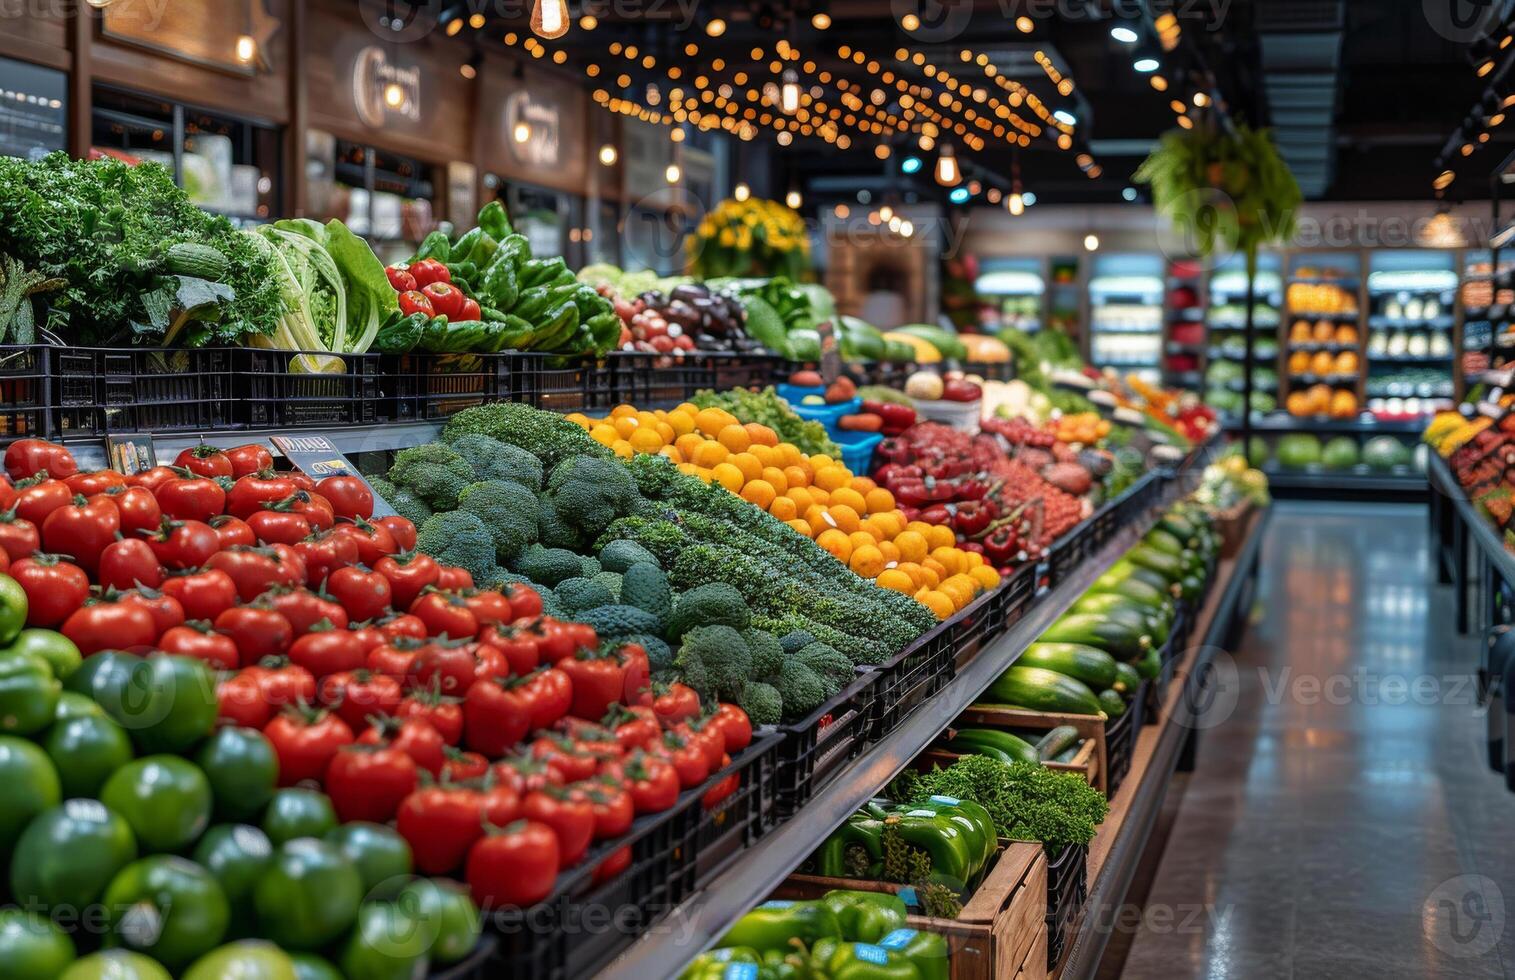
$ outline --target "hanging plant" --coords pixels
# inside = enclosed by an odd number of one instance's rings
[[[1210,127],[1171,130],[1161,137],[1158,145],[1136,171],[1134,179],[1151,187],[1155,208],[1167,218],[1190,251],[1203,258],[1233,248],[1253,258],[1261,245],[1287,239],[1293,232],[1302,194],[1296,181],[1274,145],[1268,131],[1237,125],[1233,133]]]
[[[798,213],[779,202],[754,198],[743,201],[727,198],[706,214],[686,241],[687,273],[697,278],[784,276],[794,282],[811,278],[808,229]]]

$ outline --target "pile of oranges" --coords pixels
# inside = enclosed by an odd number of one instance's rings
[[[785,522],[877,586],[912,595],[943,620],[970,603],[981,592],[999,585],[999,575],[979,554],[956,547],[951,527],[906,520],[890,492],[865,476],[854,476],[841,462],[824,455],[806,455],[767,426],[742,422],[722,408],[699,408],[687,402],[669,411],[644,411],[622,404],[601,420],[575,414],[566,416],[624,459],[638,453],[666,455],[683,472],[720,485]]]

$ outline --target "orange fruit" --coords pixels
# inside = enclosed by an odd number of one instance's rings
[[[983,555],[974,551],[964,549],[965,570],[970,571],[983,565],[984,561]]]
[[[761,478],[763,467],[756,457],[747,452],[734,452],[728,459],[729,463],[736,466],[743,474],[747,481],[757,480]]]
[[[766,465],[761,469],[760,478],[772,485],[777,493],[784,494],[789,488],[788,480],[783,470],[775,466]],[[754,447],[756,449],[765,447]]]
[[[752,444],[767,447],[777,447],[779,440],[776,432],[768,426],[753,422],[747,422],[744,426]]]
[[[794,444],[787,442],[779,442],[775,448],[780,454],[780,458],[783,466],[796,465],[804,456]]]
[[[836,527],[849,534],[860,529],[860,517],[854,509],[844,504],[838,504],[833,501],[827,507],[827,513],[832,519]]]
[[[920,588],[924,582],[924,578],[923,571],[920,565],[912,562],[899,562],[896,566],[896,570],[903,572],[910,577],[915,588]]]
[[[778,495],[772,500],[767,509],[772,516],[781,521],[790,521],[798,516],[798,510],[793,499],[786,496]]]
[[[916,520],[907,523],[906,530],[920,534],[926,538],[929,548],[929,537],[932,525],[922,521]]]
[[[591,428],[591,422],[584,414],[575,412],[564,416],[565,420],[572,422],[587,431]]]
[[[855,553],[861,547],[870,547],[877,548],[878,544],[877,540],[865,531],[855,531],[848,535]]]
[[[658,420],[653,423],[652,428],[661,436],[664,442],[669,444],[673,443],[677,436],[677,434],[673,427],[663,420]]]
[[[791,486],[785,492],[785,496],[792,500],[802,514],[815,504],[814,498],[804,486]]]
[[[725,462],[729,455],[728,450],[717,442],[707,440],[700,443],[691,456],[691,460],[699,466],[710,468]]]
[[[818,457],[812,457],[811,462],[815,468],[815,484],[829,492],[848,485],[851,478],[847,470],[843,467],[831,463],[823,464],[817,464]]]
[[[916,588],[909,575],[897,569],[886,569],[877,576],[875,584],[881,588],[887,589],[905,594],[912,594]]]
[[[908,530],[894,537],[893,542],[898,548],[903,559],[910,562],[919,562],[928,554],[928,546],[925,537],[916,530]]]
[[[860,524],[861,530],[867,533],[877,541],[884,541],[889,539],[887,529],[878,522],[871,516],[863,519]]]
[[[884,571],[884,562],[882,554],[877,547],[870,544],[853,548],[849,562],[849,566],[855,573],[864,578],[874,579]]]
[[[747,451],[757,458],[764,467],[777,467],[778,457],[775,449],[754,442],[749,447]]]
[[[740,424],[733,424],[722,428],[717,435],[717,439],[733,453],[741,453],[746,451],[751,443],[751,439],[745,428]]]
[[[899,548],[891,541],[885,540],[881,540],[877,544],[885,560],[886,565],[896,565],[900,560]]]
[[[715,480],[728,490],[734,493],[739,493],[746,481],[741,469],[729,462],[723,462],[714,466],[711,472]]]
[[[856,490],[861,494],[867,494],[870,490],[875,489],[877,485],[874,480],[866,476],[860,475],[854,475],[851,485],[852,489]]]
[[[832,492],[831,505],[845,505],[860,515],[867,513],[867,506],[863,495],[851,486],[844,486]]]
[[[654,453],[661,449],[665,444],[663,437],[653,427],[639,427],[633,432],[628,440],[634,450],[644,453]]]
[[[892,511],[895,507],[895,501],[893,495],[887,488],[875,487],[865,492],[865,499],[867,508],[870,513],[876,513]]]
[[[682,407],[667,413],[666,420],[667,424],[680,436],[692,433],[695,428],[695,421],[693,413],[685,411]]]
[[[940,620],[944,620],[948,618],[956,611],[950,598],[940,591],[928,590],[918,599]]]
[[[680,472],[686,475],[698,477],[699,474],[698,469],[694,464],[687,462],[681,462],[676,465]]]
[[[727,411],[717,408],[700,409],[695,417],[696,427],[704,434],[714,439],[722,429],[729,425],[737,424],[737,420]]]
[[[786,522],[786,523],[800,534],[807,538],[813,537],[811,529],[808,523],[800,519],[792,519]]]
[[[658,450],[658,454],[667,458],[671,461],[677,464],[681,464],[685,462],[682,454],[675,446],[665,446]]]
[[[613,426],[620,437],[628,440],[630,436],[639,426],[638,420],[633,416],[629,415],[624,415],[614,419]]]
[[[846,534],[834,528],[823,531],[816,539],[816,544],[839,560],[845,563],[850,559],[852,548]]]
[[[933,557],[927,557],[921,563],[922,567],[928,571],[934,577],[937,582],[947,577],[950,573],[946,567],[939,561]]]
[[[752,480],[740,489],[740,494],[742,498],[760,508],[767,510],[774,501],[777,495],[773,486],[762,480]]]
[[[951,528],[946,525],[934,525],[927,538],[933,548],[942,547],[949,547],[955,544],[956,540],[955,535]]]
[[[969,570],[969,574],[982,589],[989,590],[998,587],[1000,580],[999,574],[992,568],[986,565],[981,564]]]
[[[810,487],[811,494],[817,503],[824,505],[829,504],[830,500],[830,495],[828,491],[818,487]]]
[[[963,563],[962,554],[958,549],[951,547],[936,547],[931,552],[930,557],[935,560],[950,573],[961,571]]]
[[[630,459],[635,453],[630,443],[624,440],[617,440],[610,448],[619,458]]]
[[[697,450],[706,441],[696,433],[686,433],[676,437],[674,444],[686,460],[692,461]]]
[[[783,466],[783,471],[788,485],[792,488],[798,487],[800,488],[809,487],[811,480],[809,472],[801,467],[791,464]]]
[[[831,457],[825,454],[816,454],[808,457],[809,462],[811,466],[818,470],[825,466],[832,465],[836,462]]]
[[[634,416],[637,411],[635,407],[629,404],[621,404],[614,407],[611,412],[609,418],[618,419],[623,417]]]
[[[613,425],[598,423],[589,430],[589,434],[592,439],[602,445],[609,447],[620,438]]]

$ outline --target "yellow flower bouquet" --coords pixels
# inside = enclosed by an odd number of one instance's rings
[[[803,220],[797,212],[776,201],[756,199],[741,201],[727,198],[706,214],[686,240],[686,269],[689,275],[699,278],[784,276],[796,282],[811,278],[808,232]]]

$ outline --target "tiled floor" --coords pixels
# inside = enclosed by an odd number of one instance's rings
[[[1204,737],[1122,976],[1131,978],[1332,977],[1506,977],[1515,973],[1515,797],[1485,765],[1484,716],[1475,709],[1470,675],[1477,663],[1474,645],[1452,632],[1450,589],[1432,585],[1425,509],[1411,506],[1280,503],[1266,534],[1254,623],[1234,657],[1239,694],[1234,712]]]

